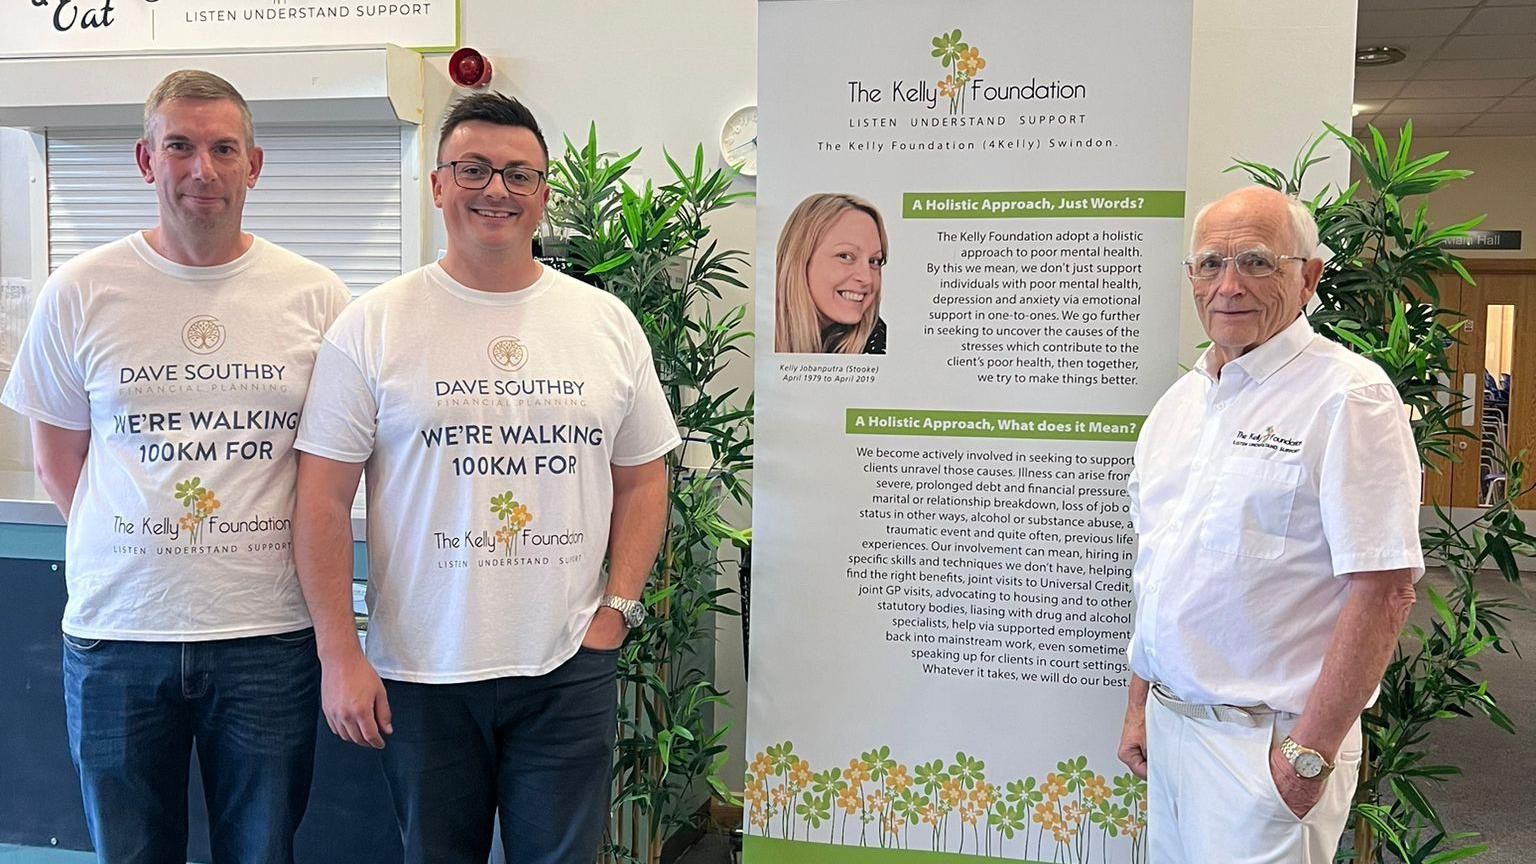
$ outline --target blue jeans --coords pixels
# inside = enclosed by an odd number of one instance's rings
[[[79,774],[88,827],[99,861],[105,864],[167,864],[187,861],[187,797],[191,748],[196,745],[208,812],[212,860],[217,864],[292,864],[294,836],[307,805],[313,769],[320,673],[312,629],[284,634],[202,642],[144,642],[63,638],[65,698],[72,756]]]
[[[568,864],[594,861],[611,799],[613,750],[617,719],[616,651],[583,650],[545,676],[510,677],[458,684],[416,684],[385,679],[394,730],[381,754],[402,834],[406,864],[485,864],[491,848],[495,816],[500,813],[504,856],[508,864]]]

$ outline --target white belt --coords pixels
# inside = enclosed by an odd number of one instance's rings
[[[1265,722],[1265,718],[1280,713],[1265,705],[1239,706],[1220,704],[1201,704],[1186,702],[1180,699],[1158,683],[1152,683],[1151,692],[1163,706],[1174,713],[1190,718],[1212,720],[1220,722],[1231,722],[1255,728]]]

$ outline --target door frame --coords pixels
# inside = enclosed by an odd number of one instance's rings
[[[1480,441],[1484,409],[1482,378],[1487,340],[1487,306],[1511,303],[1516,306],[1518,332],[1530,331],[1536,335],[1536,258],[1461,258],[1461,263],[1478,284],[1472,287],[1453,275],[1438,283],[1442,293],[1442,305],[1465,314],[1472,327],[1461,330],[1451,358],[1456,375],[1452,385],[1461,390],[1465,375],[1472,375],[1475,384],[1466,395],[1472,399],[1472,423],[1469,427],[1476,437],[1470,441],[1463,439],[1455,443],[1461,461],[1445,467],[1442,475],[1426,472],[1423,524],[1438,522],[1428,503],[1438,500],[1458,525],[1470,521],[1484,510],[1477,503],[1480,492],[1480,447],[1474,448],[1473,442]],[[1536,367],[1526,374],[1514,376],[1511,387],[1508,441],[1511,450],[1518,452],[1522,445],[1529,451],[1526,482],[1536,478]],[[1489,290],[1481,276],[1529,276],[1530,284],[1516,288],[1502,287]],[[1536,491],[1521,497],[1520,517],[1529,523],[1536,515]],[[1522,570],[1536,570],[1536,561],[1525,559],[1520,562]],[[1532,364],[1528,356],[1524,365],[1517,351],[1517,366]],[[1526,406],[1520,413],[1513,410],[1515,406]],[[1529,349],[1525,353],[1536,358],[1536,352]]]

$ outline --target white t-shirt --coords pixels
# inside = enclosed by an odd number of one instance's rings
[[[1128,660],[1137,677],[1161,683],[1187,702],[1239,705],[1263,704],[1300,714],[1315,683],[1349,589],[1347,573],[1408,568],[1422,575],[1423,561],[1418,531],[1421,470],[1404,404],[1379,366],[1314,333],[1304,316],[1269,340],[1221,368],[1218,380],[1209,373],[1209,352],[1161,398],[1149,416],[1137,444],[1129,495],[1140,541],[1132,579],[1138,604]]]
[[[29,417],[61,428],[91,431],[88,455],[71,507],[66,543],[67,602],[63,632],[84,639],[195,641],[274,634],[310,626],[290,550],[296,460],[292,446],[317,346],[350,296],[334,272],[258,238],[236,261],[213,267],[184,267],[159,255],[136,233],[73,258],[48,278],[0,402]]]
[[[658,459],[681,440],[657,379],[646,337],[629,310],[612,295],[546,268],[533,286],[500,294],[469,289],[434,263],[391,281],[358,298],[329,331],[321,348],[296,447],[344,463],[367,461],[369,658],[382,677],[421,683],[451,683],[547,673],[575,653],[600,600],[612,502],[611,465],[632,466]]]

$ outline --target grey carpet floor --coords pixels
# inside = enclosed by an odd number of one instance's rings
[[[1527,573],[1524,587],[1509,586],[1495,574],[1484,574],[1481,594],[1508,599],[1526,608],[1511,613],[1511,639],[1524,656],[1486,651],[1481,656],[1484,677],[1498,702],[1516,725],[1517,734],[1510,735],[1480,716],[1441,721],[1433,728],[1428,747],[1433,762],[1461,766],[1464,775],[1449,780],[1433,794],[1449,831],[1476,831],[1489,848],[1485,854],[1469,860],[1482,864],[1528,864],[1536,860],[1536,685],[1536,614],[1532,613],[1531,587],[1536,586],[1536,574]],[[1412,618],[1425,626],[1433,611],[1422,593]],[[1449,584],[1443,572],[1432,571],[1424,578],[1439,590]]]

